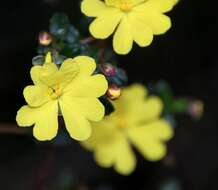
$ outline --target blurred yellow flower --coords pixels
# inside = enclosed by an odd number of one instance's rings
[[[104,115],[104,107],[98,99],[101,96],[107,91],[107,81],[103,75],[92,75],[96,67],[96,63],[92,58],[85,56],[79,56],[73,59],[66,59],[59,69],[52,61],[51,54],[48,52],[45,62],[43,66],[34,66],[31,70],[31,75],[34,85],[28,86],[24,89],[24,96],[28,105],[23,106],[18,112],[16,119],[19,126],[24,127],[28,127],[34,125],[33,134],[39,141],[51,140],[57,135],[58,129],[58,115],[60,110],[64,119],[66,127],[71,137],[77,140],[86,140],[91,134],[91,126],[90,121],[98,121],[102,119]]]
[[[109,167],[113,166],[117,172],[124,175],[128,175],[135,169],[136,163],[136,159],[130,144],[135,146],[142,155],[147,159],[151,161],[156,161],[161,159],[165,156],[167,149],[165,142],[172,138],[173,134],[173,129],[166,120],[160,118],[163,106],[161,100],[157,97],[152,96],[145,99],[147,92],[143,86],[136,84],[123,90],[121,97],[115,101],[114,100],[115,112],[108,116],[103,120],[94,124],[93,125],[93,132],[91,137],[87,141],[83,141],[82,145],[89,150],[94,152],[94,158],[99,165],[103,167]]]
[[[81,9],[84,14],[90,17],[97,17],[91,24],[89,29],[91,33],[95,38],[100,39],[107,39],[114,31],[113,44],[114,50],[119,54],[125,54],[129,53],[133,45],[134,40],[139,46],[144,47],[148,46],[152,43],[153,39],[153,35],[157,35],[164,34],[171,26],[171,21],[169,17],[163,14],[172,9],[174,5],[179,1],[177,0],[103,0],[105,1],[97,0],[83,0],[81,5]]]

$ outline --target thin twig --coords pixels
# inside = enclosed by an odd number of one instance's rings
[[[16,124],[6,123],[1,123],[0,126],[0,134],[16,134],[21,135],[26,134],[26,131],[21,128],[19,128]]]
[[[88,44],[94,42],[96,39],[92,37],[88,37],[86,38],[85,38],[81,40],[80,41],[81,44]]]

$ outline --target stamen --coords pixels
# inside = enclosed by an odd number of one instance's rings
[[[131,3],[127,2],[121,2],[120,7],[121,10],[126,12],[131,11],[133,6],[132,5]]]

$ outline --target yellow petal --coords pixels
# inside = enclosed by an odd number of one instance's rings
[[[142,4],[135,8],[146,11],[149,9],[150,10],[154,10],[161,13],[165,13],[173,9],[173,7],[177,4],[178,0],[163,0],[165,1],[161,0],[150,0],[146,1],[146,2]]]
[[[159,97],[151,96],[150,97],[146,99],[145,103],[143,104],[144,108],[143,110],[144,116],[144,121],[148,121],[153,120],[159,117],[160,117],[161,114],[163,110],[163,104],[160,98]]]
[[[145,100],[146,97],[148,93],[146,87],[140,84],[135,83],[137,84],[132,84],[131,86],[127,87],[122,90],[122,94],[121,96],[123,100],[130,102],[135,102],[136,98],[137,100],[141,99],[139,100]]]
[[[57,135],[58,127],[58,106],[57,101],[51,101],[38,108],[32,108],[28,106],[23,106],[17,113],[16,122],[17,120],[18,125],[22,127],[26,127],[31,126],[35,124],[34,128],[33,129],[33,134],[35,138],[41,141],[51,140],[52,139]]]
[[[148,46],[152,43],[153,39],[153,32],[151,28],[149,26],[142,22],[133,15],[135,14],[130,14],[129,17],[129,21],[131,24],[131,30],[133,37],[134,40],[139,46],[144,47]]]
[[[114,167],[117,172],[123,175],[127,175],[131,173],[135,169],[136,161],[135,157],[131,148],[126,138],[116,126],[116,123],[112,120],[110,116],[106,116],[105,119],[99,122],[93,122],[92,134],[90,138],[88,140],[81,142],[82,145],[89,150],[94,152],[94,157],[96,161],[100,166],[108,168],[109,167]]]
[[[99,0],[83,0],[81,4],[81,11],[87,16],[92,17],[96,17],[103,11],[108,8],[105,5],[105,3]]]
[[[88,76],[78,77],[70,84],[64,89],[64,91],[66,94],[70,94],[70,96],[75,97],[99,97],[105,94],[108,88],[108,84],[106,79],[103,75],[99,74],[92,76]]]
[[[58,70],[57,66],[53,63],[49,63],[51,64],[44,64],[42,67],[41,71],[39,75],[40,75],[40,79],[44,85],[45,84],[47,86],[53,87],[52,86],[57,85],[57,83],[58,83],[60,79],[58,75]]]
[[[53,86],[56,81],[54,77],[58,70],[57,66],[53,63],[48,63],[50,64],[45,64],[42,66],[33,66],[30,72],[31,74],[32,81],[33,81],[35,85],[40,85]]]
[[[130,146],[127,141],[128,140],[124,140],[126,141],[120,142],[120,145],[117,145],[116,149],[115,149],[117,153],[116,157],[116,161],[114,167],[117,172],[123,175],[128,175],[132,173],[135,169],[136,165],[136,159],[132,150]]]
[[[103,146],[99,145],[95,151],[94,156],[95,159],[98,164],[103,167],[110,167],[114,166],[114,169],[119,173],[123,175],[128,175],[134,171],[136,164],[136,160],[133,152],[130,146],[125,138],[121,134],[120,138],[115,141],[112,141],[108,139],[104,139],[104,141],[109,140],[109,143],[102,142],[103,143]],[[100,144],[101,142],[98,142]]]
[[[79,67],[79,71],[78,75],[81,76],[81,75],[84,76],[88,76],[92,75],[96,68],[96,64],[94,59],[88,56],[78,56],[73,59],[73,60],[78,67]]]
[[[160,13],[158,13],[152,10],[144,10],[139,12],[135,11],[134,14],[134,16],[140,21],[146,25],[146,26],[151,28],[153,32],[153,34],[158,35],[166,33],[171,27],[171,21],[169,17]]]
[[[82,142],[81,144],[86,148],[89,150],[94,150],[97,146],[102,145],[107,145],[109,142],[109,144],[114,141],[116,141],[117,138],[119,138],[120,133],[117,133],[116,123],[112,122],[114,121],[110,119],[110,116],[105,116],[105,118],[99,122],[92,122],[92,127],[93,125],[92,132],[93,130],[91,137],[87,140]],[[103,126],[105,127],[102,127]]]
[[[34,66],[31,68],[30,75],[31,73],[31,78],[34,84],[37,85],[44,85],[40,79],[41,69],[42,71],[42,66]]]
[[[149,160],[154,161],[156,161],[161,159],[165,156],[166,152],[166,146],[163,142],[169,140],[173,135],[173,130],[171,126],[164,120],[157,120],[157,121],[149,123],[149,124],[139,127],[135,127],[128,130],[128,135],[131,141],[137,149],[141,152],[143,156]]]
[[[104,114],[105,110],[103,105],[97,98],[93,97],[72,97],[68,95],[63,95],[65,96],[61,97],[61,101],[68,102],[69,102],[69,105],[77,112],[82,115],[87,119],[90,121],[100,121],[104,116]]]
[[[120,113],[121,114],[125,117],[127,118],[129,124],[135,123],[137,121],[144,121],[142,120],[146,117],[144,112],[146,108],[146,99],[147,91],[143,85],[138,84],[134,84],[122,90],[122,92],[121,96],[118,100],[113,102],[113,104],[115,107],[116,113]]]
[[[112,34],[119,23],[123,14],[119,9],[111,8],[103,12],[101,16],[97,17],[91,24],[89,29],[91,34],[96,38],[101,39],[105,39],[109,37]]]
[[[73,59],[66,59],[62,64],[58,72],[58,75],[55,77],[59,78],[59,81],[58,81],[63,88],[67,86],[76,76],[79,72],[79,67],[75,62]]]
[[[116,53],[121,54],[128,54],[132,48],[133,42],[133,36],[132,36],[130,24],[128,20],[128,15],[127,15],[123,17],[114,35],[113,42],[113,47]]]
[[[91,134],[91,125],[90,123],[86,117],[80,113],[79,109],[82,109],[78,107],[77,106],[74,102],[71,102],[71,99],[64,97],[66,98],[61,98],[60,103],[59,101],[60,106],[63,116],[65,123],[66,128],[72,138],[80,141],[85,140],[89,138]],[[89,105],[84,105],[87,106]]]
[[[31,85],[32,86],[27,86],[24,90],[24,95],[25,99],[29,106],[33,107],[37,107],[42,105],[46,103],[51,100],[50,99],[49,94],[48,95],[49,89],[45,86],[39,85],[35,86]]]

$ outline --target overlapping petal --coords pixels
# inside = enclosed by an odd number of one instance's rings
[[[79,71],[77,74],[76,78],[64,89],[64,93],[70,94],[70,96],[75,97],[96,97],[96,98],[101,96],[104,95],[108,87],[108,85],[107,81],[104,76],[99,74],[91,76],[95,70],[96,66],[95,60],[91,58],[86,56],[80,56],[73,59],[74,63],[72,63],[76,65],[79,67]]]
[[[42,105],[46,103],[51,100],[49,96],[49,88],[43,85],[30,85],[25,88],[23,93],[26,101],[31,107],[37,107]]]

